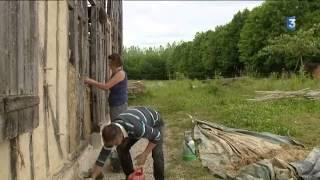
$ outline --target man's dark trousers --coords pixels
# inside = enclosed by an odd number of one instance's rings
[[[129,175],[134,172],[132,159],[129,151],[132,146],[138,141],[138,139],[134,139],[129,137],[125,139],[123,143],[117,146],[117,150],[118,154],[122,167],[123,170],[126,176],[127,179]],[[159,129],[159,130],[161,134],[161,138],[159,142],[156,146],[152,151],[153,164],[154,176],[155,180],[164,180],[164,165],[163,144],[163,140],[164,136],[163,132],[164,126],[162,125]]]

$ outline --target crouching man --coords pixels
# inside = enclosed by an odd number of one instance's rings
[[[134,170],[132,159],[129,151],[132,146],[141,138],[145,138],[149,140],[148,144],[143,152],[135,158],[137,162],[137,166],[142,166],[145,164],[146,160],[150,153],[152,153],[153,163],[154,176],[155,180],[164,180],[164,167],[163,144],[163,127],[164,125],[159,113],[152,109],[145,107],[137,107],[135,108],[129,109],[122,113],[110,124],[106,126],[102,129],[102,138],[104,142],[104,145],[99,155],[95,165],[93,169],[91,177],[95,179],[101,172],[103,166],[111,151],[113,146],[117,146],[117,150],[121,165],[124,172],[127,178]]]

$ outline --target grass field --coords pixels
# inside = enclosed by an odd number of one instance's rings
[[[145,105],[153,107],[159,110],[164,118],[167,126],[166,137],[167,135],[166,144],[169,156],[166,164],[167,174],[167,179],[213,179],[208,170],[202,167],[200,161],[190,162],[184,162],[182,159],[182,147],[183,131],[192,129],[192,123],[186,114],[190,114],[197,119],[211,121],[223,124],[230,127],[241,128],[258,131],[266,131],[278,134],[291,136],[302,142],[308,147],[320,145],[320,102],[303,99],[293,99],[277,100],[265,102],[250,102],[245,99],[255,97],[254,90],[297,90],[305,88],[320,89],[320,81],[297,77],[288,79],[281,79],[271,78],[261,79],[247,78],[234,81],[228,81],[221,79],[207,81],[187,80],[157,81],[146,81],[147,93],[139,96],[129,101],[129,105]]]

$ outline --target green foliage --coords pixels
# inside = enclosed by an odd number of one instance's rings
[[[125,63],[124,67],[127,72],[130,79],[166,79],[168,78],[166,72],[166,62],[164,58],[162,56],[164,49],[160,47],[159,49],[151,49],[153,48],[145,49],[143,50],[137,47],[132,47],[128,48],[124,48],[124,59]]]
[[[205,32],[198,32],[192,41],[169,44],[165,47],[142,49],[135,47],[125,48],[124,54],[125,62],[125,67],[131,79],[180,79],[183,74],[183,78],[198,79],[210,79],[220,75],[224,77],[231,77],[243,75],[243,73],[259,76],[263,75],[266,76],[273,72],[279,73],[284,71],[289,72],[296,72],[298,66],[301,66],[301,62],[320,61],[319,45],[320,29],[319,31],[320,17],[320,0],[311,0],[307,1],[293,0],[280,0],[276,1],[268,0],[260,6],[255,8],[251,11],[245,10],[234,15],[232,21],[227,24]],[[297,19],[296,24],[297,32],[289,32],[286,28],[286,17],[295,15]]]
[[[292,34],[283,34],[275,38],[269,40],[268,45],[262,49],[258,52],[258,56],[261,56],[268,60],[266,62],[264,65],[267,66],[278,62],[271,61],[279,57],[283,57],[284,66],[288,69],[292,69],[293,68],[297,69],[298,65],[297,61],[303,63],[304,58],[308,61],[314,57],[319,57],[320,53],[320,38],[318,33],[320,29],[320,24],[318,24],[313,27],[305,31],[300,29],[296,34],[290,35]]]
[[[320,23],[320,19],[313,18],[313,15],[318,15],[318,13],[314,13],[320,9],[318,9],[320,1],[319,0],[313,1],[302,1],[296,0],[288,1],[284,0],[274,1],[269,0],[261,6],[254,9],[249,15],[241,32],[239,44],[240,58],[246,65],[247,70],[255,71],[256,70],[263,73],[267,73],[275,71],[279,72],[282,68],[287,67],[287,70],[294,70],[292,65],[287,66],[293,61],[297,59],[292,59],[298,55],[287,56],[287,54],[283,54],[271,57],[263,56],[258,52],[265,47],[268,46],[271,41],[269,40],[280,36],[289,37],[291,32],[287,32],[285,25],[286,17],[291,16],[296,16],[297,20],[296,22],[297,28],[300,32],[305,31],[316,23]],[[282,43],[287,43],[284,41],[289,39],[282,39]]]

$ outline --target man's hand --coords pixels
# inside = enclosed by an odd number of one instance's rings
[[[142,153],[136,157],[135,160],[137,161],[136,165],[139,167],[145,166],[144,165],[147,159],[148,154]]]
[[[102,167],[95,165],[94,166],[91,172],[91,178],[94,180],[98,177],[102,175],[101,172],[102,174]]]

